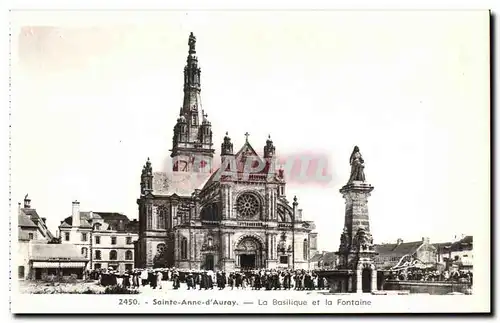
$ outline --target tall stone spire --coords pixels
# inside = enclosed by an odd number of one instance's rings
[[[200,90],[201,92],[200,76],[201,70],[198,66],[198,59],[196,55],[196,38],[191,32],[188,43],[189,47],[187,63],[184,69],[184,89],[183,114],[186,118],[191,126],[197,126],[199,123],[199,113],[201,110],[201,103]]]
[[[173,171],[185,171],[208,172],[211,170],[212,160],[214,154],[212,136],[211,123],[209,122],[207,114],[203,114],[201,123],[199,114],[203,111],[201,103],[201,98],[200,94],[201,90],[200,79],[201,70],[198,66],[198,59],[196,55],[196,38],[193,33],[190,33],[188,44],[189,47],[186,66],[184,68],[184,85],[183,89],[184,93],[183,104],[180,110],[180,115],[174,128],[173,146],[171,152],[171,156],[173,159]]]

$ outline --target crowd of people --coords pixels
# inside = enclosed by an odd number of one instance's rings
[[[460,270],[450,271],[446,270],[442,271],[434,270],[412,269],[408,270],[404,270],[392,272],[389,275],[388,279],[394,280],[415,281],[456,282],[466,282],[472,284],[473,276],[472,271],[466,270]]]
[[[326,279],[317,275],[314,271],[304,270],[264,270],[238,271],[226,272],[222,271],[190,270],[179,270],[175,268],[149,268],[145,269],[134,269],[125,273],[121,273],[117,272],[112,269],[102,269],[89,272],[88,275],[91,279],[98,280],[101,285],[105,286],[116,285],[120,285],[127,288],[138,288],[141,286],[148,286],[154,289],[162,289],[165,285],[164,281],[170,282],[173,290],[181,288],[181,283],[185,284],[187,290],[220,290],[227,289],[278,290],[303,290],[328,289],[328,285]]]

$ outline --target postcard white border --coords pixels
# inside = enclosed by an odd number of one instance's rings
[[[11,313],[177,313],[242,313],[327,313],[324,307],[307,306],[303,307],[264,307],[260,306],[236,307],[202,307],[194,308],[161,306],[121,307],[117,305],[119,299],[129,295],[115,296],[98,295],[88,298],[92,295],[29,295],[16,293],[17,282],[14,278],[12,282]],[[367,309],[332,306],[331,313],[365,312],[382,313],[398,312],[402,313],[415,312],[480,312],[489,311],[490,299],[490,275],[489,220],[485,221],[484,236],[478,236],[475,242],[475,260],[474,295],[464,296],[425,296],[421,295],[401,296],[380,296],[362,295],[362,299],[372,301],[372,305]],[[274,1],[249,1],[236,3],[229,1],[212,1],[209,9],[236,9],[240,8],[251,9],[275,9],[279,8],[290,9],[320,8],[353,9],[376,7],[371,1],[312,1],[306,2],[288,1],[281,4]],[[169,2],[168,8],[160,1],[137,1],[88,1],[70,5],[64,1],[52,1],[43,5],[47,9],[65,8],[72,9],[102,9],[121,8],[152,9],[156,8],[177,9],[208,8],[205,1],[182,1]],[[402,9],[407,8],[427,8],[484,9],[499,5],[494,1],[443,1],[437,2],[427,0],[405,5],[399,1],[386,1],[377,3],[378,8]],[[189,299],[222,298],[231,294],[202,292],[194,294],[189,293]],[[13,7],[20,9],[29,9],[40,8],[38,1],[17,1]],[[294,299],[312,301],[317,298],[322,299],[329,298],[335,300],[342,296],[334,295],[309,296],[304,295]],[[284,298],[286,293],[282,293],[277,296],[273,293],[262,292],[258,297],[269,301],[274,298]],[[176,291],[165,295],[162,299],[181,298],[187,296],[186,291]],[[39,12],[31,11],[32,19],[51,19],[49,12],[45,11],[42,18]],[[152,297],[131,295],[143,302],[152,301]],[[102,14],[95,15],[95,19],[106,14],[113,14],[109,10]],[[243,301],[244,295],[235,295],[234,299]],[[347,295],[347,299],[358,299],[358,295]],[[8,149],[8,139],[6,144],[2,140],[2,147]],[[12,228],[16,225],[16,218],[12,217]],[[11,244],[15,251],[15,239]],[[71,20],[66,16],[59,19]],[[3,44],[9,44],[4,39]],[[7,214],[13,214],[11,209]],[[3,161],[9,162],[6,157]],[[8,52],[8,48],[3,53]]]

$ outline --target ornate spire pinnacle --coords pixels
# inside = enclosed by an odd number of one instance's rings
[[[221,156],[226,155],[233,155],[233,145],[229,136],[228,137],[228,133],[226,130],[226,135],[225,135],[223,143],[221,145]]]
[[[266,140],[266,144],[264,147],[264,158],[270,158],[274,156],[275,154],[275,148],[271,139],[270,135],[268,135],[268,139]]]
[[[189,54],[196,54],[196,50],[195,48],[196,42],[196,38],[193,33],[192,31],[190,34],[188,43],[189,47]]]

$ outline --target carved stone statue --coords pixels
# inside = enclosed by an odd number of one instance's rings
[[[354,239],[353,244],[353,246],[356,250],[361,251],[369,251],[373,250],[373,240],[372,236],[364,227],[360,227],[357,232]]]
[[[349,184],[350,183],[354,181],[365,181],[364,166],[364,161],[360,152],[358,146],[355,146],[353,151],[350,157],[351,172],[349,180]]]
[[[192,32],[191,31],[188,43],[189,47],[189,53],[193,53],[197,52],[195,50],[196,38]]]
[[[340,248],[341,250],[347,248],[348,246],[348,231],[346,227],[344,227],[343,231],[340,238]]]

